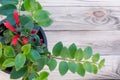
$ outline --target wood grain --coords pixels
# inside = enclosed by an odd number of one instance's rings
[[[54,23],[48,28],[44,28],[46,34],[48,39],[48,47],[50,51],[51,51],[54,44],[60,41],[61,41],[67,46],[68,46],[72,43],[77,43],[75,44],[79,47],[85,48],[87,46],[92,46],[93,48],[94,53],[100,52],[99,53],[103,56],[101,57],[106,59],[105,66],[103,69],[101,69],[97,75],[95,75],[87,73],[88,74],[84,77],[81,77],[75,74],[70,73],[70,72],[66,75],[62,77],[60,75],[57,68],[54,72],[50,72],[50,75],[49,80],[87,80],[91,79],[94,80],[99,79],[103,80],[108,79],[120,79],[120,0],[37,0],[42,4],[44,9],[48,10],[51,14],[51,18],[53,19]],[[10,80],[9,77],[9,75],[4,73],[5,72],[0,71],[0,80]],[[48,71],[48,68],[43,69]],[[4,19],[2,18],[0,18],[0,19]]]
[[[120,31],[46,31],[46,33],[48,40],[48,45],[50,46],[48,46],[50,49],[51,51],[51,49],[55,43],[60,42],[58,41],[62,41],[65,45],[70,45],[72,43],[76,43],[78,47],[80,47],[85,48],[83,47],[90,45],[88,46],[92,46],[95,52],[99,52],[104,55],[115,54],[113,55],[120,54],[120,48],[119,50],[120,46]]]
[[[45,7],[45,9],[50,11],[51,15],[52,18],[54,22],[51,26],[51,27],[45,29],[48,30],[98,30],[107,31],[116,30],[120,30],[120,11],[119,7],[93,7],[95,8],[91,7]],[[98,11],[100,12],[101,10],[101,14],[100,13],[98,14],[94,14],[98,12]],[[100,16],[102,17],[97,17],[99,16],[102,15]]]
[[[89,7],[93,6],[91,7],[100,6],[107,6],[108,7],[113,6],[117,7],[120,6],[119,3],[120,1],[118,0],[38,0],[36,1],[42,2],[40,3],[44,6],[56,6],[54,7],[59,6],[65,6],[63,7],[68,6],[72,7],[75,6],[87,6]]]

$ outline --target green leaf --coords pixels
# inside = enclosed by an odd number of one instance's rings
[[[20,78],[25,75],[28,70],[28,68],[26,67],[24,67],[18,71],[17,72],[15,68],[13,68],[10,74],[10,78],[12,79],[16,79]]]
[[[2,67],[4,68],[11,67],[15,65],[14,59],[12,58],[8,58],[10,59],[7,59],[3,62]]]
[[[2,43],[0,41],[0,59],[2,56]]]
[[[98,62],[100,58],[100,54],[98,53],[96,54],[94,54],[92,58],[92,62]]]
[[[69,62],[68,64],[69,70],[73,73],[77,72],[76,71],[76,68],[77,66],[75,62]]]
[[[61,51],[61,52],[60,56],[64,59],[68,57],[69,55],[69,49],[68,51],[67,47],[63,47]]]
[[[62,42],[59,42],[56,44],[55,45],[53,48],[52,52],[54,56],[59,56],[63,47],[63,46]]]
[[[39,77],[38,73],[31,73],[29,77],[29,80],[33,80],[34,78]]]
[[[24,29],[31,31],[33,30],[34,26],[33,22],[31,21],[28,22],[24,25]]]
[[[21,48],[23,52],[23,54],[28,54],[30,52],[31,48],[31,44],[27,44],[23,46],[21,47],[23,48]]]
[[[82,60],[84,55],[82,49],[80,47],[75,53],[75,58],[77,61],[81,61]]]
[[[77,69],[76,70],[77,74],[81,75],[79,76],[84,76],[85,74],[85,70],[82,64],[81,63],[77,63]]]
[[[40,71],[44,68],[45,62],[45,58],[41,58],[39,59],[32,64],[34,70],[38,72],[39,71]]]
[[[92,71],[92,64],[90,62],[86,61],[86,63],[85,61],[83,65],[84,67],[84,68],[86,71],[91,73]]]
[[[2,65],[3,63],[6,59],[4,55],[2,55],[0,59],[0,68],[2,71]],[[3,71],[5,68],[4,66]]]
[[[47,64],[50,70],[51,71],[52,71],[56,68],[57,64],[57,61],[56,60],[51,58],[48,62]]]
[[[2,43],[0,41],[0,49],[2,49]]]
[[[7,16],[6,20],[10,22],[11,25],[15,25],[16,23],[14,19],[14,16],[12,12],[11,14],[7,15]]]
[[[31,36],[33,40],[34,39],[36,40],[32,42],[36,45],[40,45],[40,37],[36,34],[35,34]]]
[[[84,57],[85,59],[89,59],[92,55],[92,48],[89,46],[85,48],[84,53]]]
[[[47,79],[49,75],[49,73],[45,71],[44,71],[40,73],[40,77],[39,80],[47,80]]]
[[[31,22],[32,22],[32,19],[29,17],[25,15],[23,15],[19,17],[21,25],[24,26],[26,23]]]
[[[97,66],[93,64],[92,65],[92,72],[95,74],[97,74],[98,70]]]
[[[50,15],[48,11],[43,10],[39,10],[35,12],[33,16],[36,22],[40,25],[44,27],[49,27],[47,26],[51,25],[52,21],[49,17],[49,15]]]
[[[0,0],[0,4],[4,5],[8,4],[12,4],[17,5],[18,4],[18,0]]]
[[[37,23],[43,27],[47,27],[51,25],[53,21],[52,19],[48,18],[46,19],[44,19],[40,21],[37,21]]]
[[[100,70],[104,65],[105,61],[105,59],[102,59],[99,64],[98,66]]]
[[[75,53],[77,49],[76,45],[74,43],[69,46],[70,57],[72,60],[75,56]]]
[[[4,49],[4,55],[7,57],[14,57],[15,56],[15,52],[13,48],[11,47],[13,46],[6,46]]]
[[[15,58],[15,65],[16,71],[20,70],[24,65],[26,61],[26,56],[22,54],[18,54]]]
[[[59,72],[62,76],[66,74],[68,70],[68,66],[67,62],[63,61],[61,61],[59,65]]]
[[[24,6],[25,10],[30,11],[32,11],[31,7],[33,7],[32,3],[34,3],[34,0],[24,0]]]
[[[4,5],[0,7],[0,14],[5,15],[13,14],[13,12],[17,9],[15,5],[9,4],[5,5]]]
[[[11,42],[11,41],[14,35],[13,32],[7,29],[8,30],[5,30],[3,34],[5,38],[5,40],[4,40],[6,44],[12,43]]]
[[[41,57],[38,51],[32,49],[27,55],[28,58],[33,62],[41,58]]]
[[[34,12],[33,18],[34,16],[35,20],[40,21],[42,21],[49,18],[50,13],[48,11],[44,10],[38,10],[38,12],[37,10],[35,14]]]
[[[34,12],[34,11],[42,9],[42,7],[39,3],[34,0],[24,0],[24,6],[25,10],[32,12]],[[33,6],[34,6],[34,7],[33,8]]]

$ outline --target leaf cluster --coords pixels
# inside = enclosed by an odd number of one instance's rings
[[[59,64],[59,71],[61,75],[65,75],[68,71],[68,70],[72,72],[72,73],[76,73],[80,75],[80,76],[84,76],[86,72],[92,73],[96,74],[100,68],[101,69],[104,65],[105,59],[100,59],[100,55],[99,53],[93,54],[93,51],[91,47],[89,46],[84,49],[84,50],[80,48],[77,48],[77,47],[74,43],[69,46],[68,48],[64,46],[63,46],[62,42],[58,42],[53,48],[52,52],[54,56],[59,57],[58,59],[62,60],[61,61]]]
[[[13,15],[12,15],[14,11],[20,11],[18,12],[23,11],[31,13],[29,14],[31,15],[26,15],[24,16],[29,16],[32,20],[33,22],[38,24],[43,27],[47,27],[51,25],[52,21],[50,17],[49,18],[50,14],[48,11],[47,11],[43,9],[42,8],[41,4],[35,0],[0,0],[0,4],[2,5],[0,8],[0,14],[3,15],[7,16],[7,20],[14,25],[15,23],[15,21],[13,21]],[[26,22],[26,18],[25,21],[24,20],[24,19],[21,20],[24,21],[22,22]],[[30,26],[29,22],[28,23]],[[28,26],[27,24],[26,26]]]

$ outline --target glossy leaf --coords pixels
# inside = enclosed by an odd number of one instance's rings
[[[4,55],[7,57],[14,57],[15,56],[15,52],[13,48],[11,47],[13,46],[6,46],[4,49]]]
[[[105,63],[105,59],[102,59],[99,63],[98,67],[99,67],[100,70],[104,65]]]
[[[34,65],[32,65],[34,70],[37,72],[42,70],[45,64],[45,58],[41,58],[39,59],[32,64]]]
[[[0,59],[2,56],[2,43],[0,41]]]
[[[14,19],[14,16],[12,12],[11,14],[7,15],[7,16],[6,20],[10,22],[11,25],[15,25],[16,23]]]
[[[48,12],[44,10],[39,10],[35,12],[33,16],[36,22],[43,27],[49,27],[47,26],[51,25],[52,21],[49,16],[50,15],[49,12]]]
[[[49,73],[45,71],[44,71],[40,73],[40,77],[39,80],[47,80],[47,79],[49,75]]]
[[[51,71],[52,71],[56,68],[57,64],[57,61],[56,60],[51,58],[48,62],[47,64],[50,70]]]
[[[92,62],[98,62],[100,58],[100,54],[98,53],[96,54],[94,54],[92,58]]]
[[[55,45],[53,48],[52,52],[54,56],[59,56],[63,47],[63,46],[62,42],[59,42],[56,44]]]
[[[38,73],[31,73],[29,77],[29,80],[32,80],[36,78],[37,77],[39,77]]]
[[[80,47],[75,53],[75,58],[77,61],[81,61],[82,60],[84,55],[82,49]]]
[[[18,0],[0,0],[0,4],[4,5],[9,4],[13,4],[14,5],[18,4]]]
[[[28,54],[30,52],[31,48],[31,44],[27,44],[23,46],[21,47],[23,48],[21,48],[23,52],[23,54]]]
[[[86,63],[85,61],[83,65],[84,67],[84,68],[86,71],[91,73],[92,71],[92,64],[90,62],[86,61]]]
[[[13,13],[15,9],[16,10],[17,9],[15,5],[9,4],[5,5],[4,5],[0,7],[0,14],[4,15],[8,15]]]
[[[64,61],[61,61],[59,65],[59,72],[62,76],[66,74],[68,70],[68,63]]]
[[[27,55],[28,58],[33,62],[41,58],[41,57],[38,51],[32,49]]]
[[[92,72],[95,74],[97,74],[98,70],[97,66],[93,64],[92,65]]]
[[[63,47],[61,51],[60,56],[64,59],[68,57],[69,55],[69,49],[68,51],[67,47]]]
[[[27,24],[28,22],[32,22],[32,19],[30,17],[23,15],[22,15],[19,17],[21,25],[23,26]],[[29,27],[29,26],[28,25],[28,27]]]
[[[30,12],[42,9],[42,7],[39,3],[34,0],[24,0],[24,6],[25,10],[30,11]],[[33,8],[33,6],[34,6],[34,7]]]
[[[75,56],[75,53],[77,49],[76,45],[75,44],[71,44],[69,47],[70,57],[72,60]]]
[[[16,71],[20,70],[24,65],[26,61],[26,56],[22,54],[18,54],[15,58],[15,67]]]
[[[84,57],[85,59],[89,59],[92,55],[92,48],[89,46],[85,48],[84,53]]]
[[[77,74],[81,75],[79,76],[84,76],[85,74],[85,70],[82,64],[81,63],[77,63],[77,69],[76,70]]]
[[[76,71],[77,66],[75,62],[69,62],[68,64],[69,70],[73,73],[77,72]]]
[[[32,21],[27,22],[24,26],[24,29],[29,30],[31,33],[32,29],[33,31],[34,25]]]
[[[51,25],[53,21],[52,19],[48,18],[41,21],[36,22],[43,27],[47,27]]]
[[[16,79],[20,78],[24,75],[25,75],[28,70],[28,68],[26,67],[24,67],[18,71],[17,72],[15,68],[13,68],[10,74],[10,78],[12,79]]]
[[[12,58],[8,58],[10,59],[7,59],[3,62],[2,67],[4,68],[11,67],[15,65],[14,59]]]

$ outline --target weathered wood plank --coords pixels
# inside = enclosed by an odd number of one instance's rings
[[[108,55],[110,56],[103,56],[101,57],[106,59],[106,60],[104,68],[103,68],[99,71],[97,75],[87,73],[85,77],[81,77],[76,74],[71,74],[71,72],[68,72],[68,74],[64,76],[60,76],[59,71],[58,73],[58,68],[56,68],[56,70],[52,72],[50,72],[49,80],[80,80],[84,79],[82,80],[86,79],[84,80],[93,79],[120,79],[120,75],[116,73],[116,69],[120,66],[116,64],[118,64],[120,59],[120,55],[115,55],[117,56],[113,55]],[[9,77],[9,75],[1,71],[0,72],[0,80],[10,80]],[[47,70],[49,72],[48,68],[46,66],[44,70]]]
[[[64,45],[70,45],[72,43],[76,43],[78,47],[82,47],[83,48],[89,45],[90,46],[92,46],[95,52],[100,52],[102,54],[107,55],[112,54],[117,55],[115,54],[120,54],[120,31],[46,31],[46,33],[48,40],[48,46],[50,50],[51,50],[51,49],[55,43],[59,42],[57,41],[62,41],[62,42],[66,44]]]
[[[118,0],[37,0],[43,4],[41,5],[48,6],[73,6],[71,7],[76,6],[94,6],[92,7],[97,6],[120,6],[119,3],[120,1]]]
[[[101,31],[99,30],[105,31],[120,30],[120,11],[119,7],[93,7],[95,8],[89,7],[44,7],[44,9],[48,10],[51,14],[51,16],[54,22],[53,23],[51,26],[51,27],[45,29],[48,30],[97,30]]]

